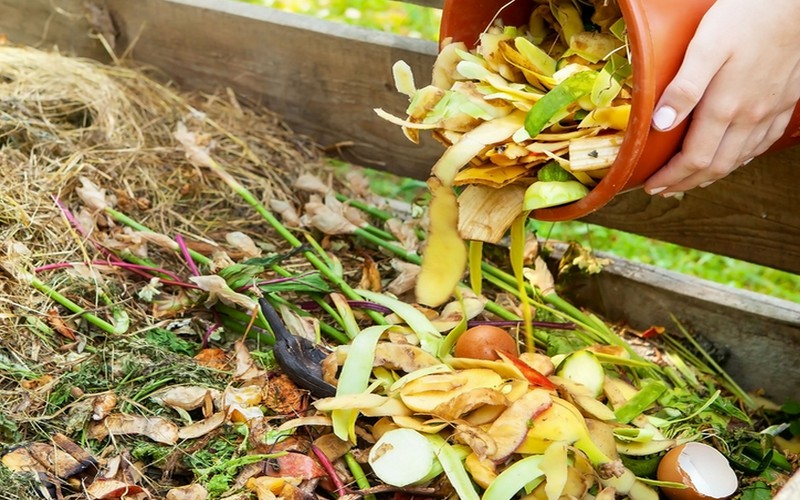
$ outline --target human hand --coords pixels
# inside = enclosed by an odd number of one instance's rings
[[[767,2],[755,2],[751,0],[717,0],[706,13],[688,47],[680,70],[665,90],[656,106],[652,126],[658,130],[670,130],[683,121],[693,111],[692,119],[680,151],[664,166],[646,181],[644,188],[650,194],[669,196],[697,187],[706,187],[764,152],[783,135],[800,95],[800,0],[771,0]]]

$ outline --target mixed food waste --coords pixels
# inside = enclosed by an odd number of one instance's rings
[[[165,498],[170,500],[356,498],[563,499],[770,499],[799,467],[800,402],[775,403],[741,389],[723,369],[716,348],[678,322],[641,331],[608,322],[562,298],[561,278],[599,272],[606,263],[578,245],[545,246],[529,228],[528,210],[581,197],[612,163],[628,116],[630,92],[624,26],[614,2],[577,3],[554,0],[536,6],[529,27],[492,26],[474,52],[457,43],[443,47],[431,86],[416,90],[402,64],[396,67],[398,87],[412,98],[407,119],[393,118],[413,141],[426,128],[447,146],[419,203],[401,203],[374,195],[360,172],[298,171],[320,159],[276,121],[271,131],[230,94],[189,101],[132,71],[97,67],[26,49],[0,47],[0,76],[40,60],[37,71],[56,71],[53,86],[81,82],[91,97],[108,96],[108,101],[78,121],[72,101],[60,94],[45,106],[17,106],[15,111],[59,113],[18,119],[0,153],[12,180],[26,167],[44,168],[45,199],[24,199],[41,188],[0,192],[25,223],[6,233],[0,265],[16,306],[0,310],[13,326],[0,345],[3,393],[14,397],[0,409],[1,498]],[[464,238],[464,206],[476,213],[487,203],[506,220],[498,234]],[[102,127],[123,124],[125,116],[107,115],[131,97],[159,114],[143,116],[117,140]],[[47,155],[30,155],[31,148],[50,147],[41,137],[56,137]],[[0,80],[0,92],[24,80],[16,74]],[[49,305],[43,316],[35,299],[16,290],[29,290]],[[152,169],[130,172],[136,162],[152,162]],[[55,226],[62,240],[40,237]],[[40,167],[35,158],[64,158]]]
[[[616,1],[577,2],[572,0],[535,1],[527,26],[506,26],[499,20],[481,33],[474,49],[459,41],[445,40],[434,65],[431,84],[417,89],[409,65],[399,60],[393,68],[397,90],[410,98],[405,118],[396,117],[377,107],[378,115],[402,127],[405,137],[418,143],[421,130],[428,131],[447,148],[432,169],[429,183],[438,201],[431,207],[432,217],[440,222],[431,228],[432,247],[452,247],[457,239],[496,243],[506,234],[516,218],[525,217],[533,210],[561,205],[581,199],[606,174],[617,157],[628,122],[631,106],[632,65],[629,56],[625,23]],[[439,305],[463,272],[466,256],[452,259],[450,267],[425,273],[420,299],[427,304]],[[438,214],[440,205],[443,212],[456,205],[458,217],[445,222]]]
[[[447,148],[432,170],[432,175],[447,186],[486,186],[500,190],[509,190],[509,186],[521,186],[526,188],[518,210],[531,210],[567,203],[581,198],[604,176],[616,158],[630,114],[632,66],[628,54],[625,24],[616,2],[597,0],[588,5],[570,0],[536,1],[527,26],[504,26],[500,20],[482,33],[475,48],[471,49],[463,42],[445,41],[434,66],[431,84],[417,89],[410,67],[401,60],[393,67],[397,89],[410,98],[406,119],[396,117],[379,108],[375,111],[389,121],[401,126],[407,138],[416,143],[421,131],[428,131]],[[461,196],[469,196],[469,188]]]

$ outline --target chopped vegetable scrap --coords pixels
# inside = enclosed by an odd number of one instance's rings
[[[432,246],[445,247],[445,237],[458,231],[462,239],[497,243],[511,226],[516,215],[581,200],[605,176],[619,153],[631,109],[632,83],[625,24],[616,1],[538,0],[527,26],[505,26],[500,19],[483,33],[472,51],[464,43],[445,40],[433,68],[431,84],[417,89],[410,65],[400,60],[392,67],[397,90],[410,98],[404,119],[377,108],[376,114],[401,127],[407,139],[418,143],[420,130],[427,130],[447,148],[432,168],[430,183],[437,199],[444,199],[443,190],[458,190],[457,213],[451,213],[440,200],[430,212],[436,229],[431,236]],[[444,266],[443,252],[432,248],[425,257],[420,282],[437,282],[437,286],[417,287],[418,300],[429,305],[440,305],[452,291],[465,266],[465,257],[450,258]],[[458,245],[447,239],[450,251]],[[486,210],[489,203],[498,207]]]
[[[531,210],[575,201],[589,191],[574,188],[575,181],[590,189],[604,175],[617,156],[630,112],[632,70],[628,55],[624,20],[615,1],[597,0],[578,2],[571,0],[538,1],[527,26],[503,26],[500,20],[481,34],[477,46],[471,51],[463,42],[452,42],[443,46],[434,66],[431,85],[417,89],[409,66],[400,60],[393,68],[397,90],[410,98],[406,119],[397,117],[377,108],[378,115],[401,127],[409,140],[419,142],[419,130],[431,130],[434,138],[448,147],[431,172],[446,186],[482,185],[500,189],[513,183],[538,190],[518,210]],[[534,188],[540,169],[555,164],[565,171],[553,178],[537,180],[553,183]]]

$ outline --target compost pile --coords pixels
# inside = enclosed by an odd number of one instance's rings
[[[109,66],[20,47],[0,48],[0,272],[0,438],[2,458],[0,498],[258,499],[283,498],[513,498],[605,497],[658,498],[657,487],[680,488],[680,477],[656,481],[656,466],[668,450],[701,441],[726,452],[739,475],[739,494],[771,495],[797,466],[788,421],[793,408],[765,406],[737,388],[690,333],[676,328],[634,332],[610,325],[563,300],[533,237],[519,256],[524,283],[501,270],[509,265],[506,248],[489,248],[451,299],[436,309],[416,304],[414,293],[428,221],[424,203],[399,203],[374,195],[360,170],[333,168],[318,145],[292,132],[269,110],[244,104],[232,93],[182,94],[149,78],[146,71]],[[458,351],[475,329],[495,335],[501,326],[505,346],[477,355]],[[601,263],[580,248],[568,247],[562,260],[561,272],[596,272]]]

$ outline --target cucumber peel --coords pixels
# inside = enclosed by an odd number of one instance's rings
[[[587,95],[591,93],[598,75],[597,71],[580,71],[568,77],[552,89],[534,104],[525,117],[524,126],[530,137],[535,138],[550,122],[560,111]]]
[[[572,181],[576,180],[574,176],[562,167],[555,161],[551,160],[544,165],[537,173],[537,180],[546,182],[555,181],[563,182],[566,181]]]
[[[579,200],[588,194],[589,190],[586,186],[579,182],[574,181],[539,181],[534,183],[526,189],[523,207],[526,211],[555,206],[564,204]]]
[[[563,361],[559,364],[556,374],[559,376],[572,381],[584,387],[595,397],[599,396],[602,392],[605,378],[605,372],[603,366],[597,358],[591,351],[585,350],[579,350],[565,357]]]

